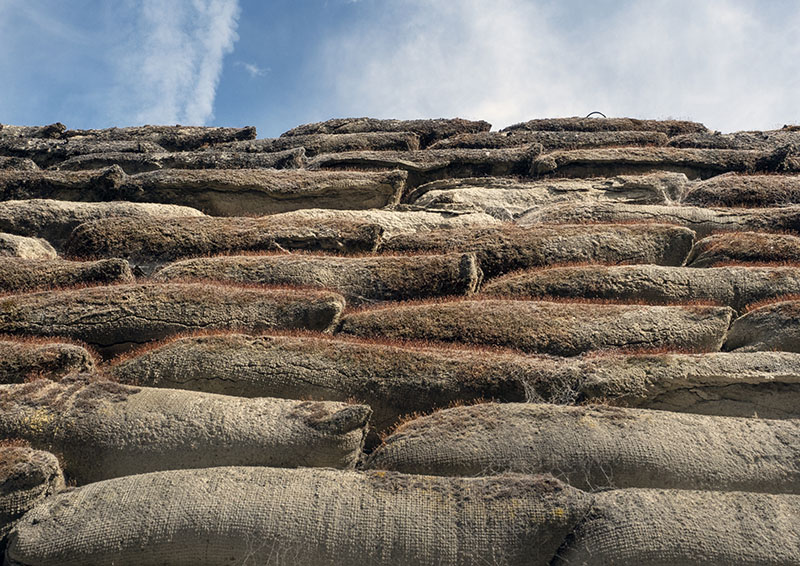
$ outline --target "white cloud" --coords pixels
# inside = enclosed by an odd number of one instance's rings
[[[239,11],[238,0],[144,0],[134,5],[139,6],[138,23],[127,41],[123,43],[118,64],[117,107],[112,111],[117,122],[201,125],[207,123],[213,116],[213,105],[225,55],[231,52],[238,37],[236,33]]]
[[[486,119],[498,127],[535,117],[585,115],[597,109],[610,116],[692,118],[720,130],[766,129],[800,121],[800,44],[795,37],[800,25],[800,3],[783,2],[770,5],[750,0],[631,0],[610,4],[565,0],[559,2],[519,0],[385,0],[380,18],[348,27],[346,33],[330,39],[323,48],[321,60],[335,96],[335,113],[393,117],[454,116]]]
[[[249,74],[251,78],[257,78],[255,77],[265,76],[269,69],[264,69],[253,63],[249,63],[241,61],[236,61],[234,65],[243,69]]]

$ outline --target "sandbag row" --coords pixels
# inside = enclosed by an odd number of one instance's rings
[[[35,448],[49,451],[59,455],[65,473],[76,483],[83,484],[113,477],[170,469],[204,468],[222,465],[353,468],[360,457],[371,409],[367,406],[325,401],[302,401],[260,397],[251,399],[182,390],[128,386],[83,375],[74,375],[57,382],[38,380],[22,384],[0,386],[0,438],[23,439]]]
[[[485,478],[447,478],[380,472],[223,467],[210,469],[157,472],[102,481],[49,497],[13,527],[6,557],[13,565],[36,566],[107,564],[147,566],[156,564],[215,566],[224,562],[322,566],[345,563],[372,566],[500,564],[525,566],[568,565],[672,566],[700,563],[737,565],[793,565],[799,560],[798,495],[643,489],[623,489],[588,495],[548,477],[510,474]]]

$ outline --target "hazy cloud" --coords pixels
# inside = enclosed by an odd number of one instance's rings
[[[234,65],[243,69],[249,74],[251,78],[254,78],[266,75],[268,69],[264,69],[253,63],[249,63],[241,61],[236,61]]]
[[[232,52],[237,36],[236,32],[239,9],[238,0],[144,0],[136,4],[139,8],[138,21],[133,32],[123,46],[118,66],[117,96],[121,107],[116,110],[117,120],[138,123],[178,123],[201,126],[212,118],[214,101],[225,55]]]
[[[613,2],[506,0],[385,0],[379,16],[352,27],[340,36],[328,38],[320,54],[330,88],[336,93],[336,113],[401,117],[450,116],[485,119],[500,127],[534,117],[584,115],[596,109],[615,116],[692,118],[703,121],[710,127],[724,130],[773,128],[800,119],[800,42],[795,38],[800,25],[800,3],[780,1],[768,4],[745,0],[660,0]]]

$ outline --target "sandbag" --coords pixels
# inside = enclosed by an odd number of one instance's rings
[[[311,169],[358,169],[362,170],[387,169],[399,169],[408,172],[407,187],[412,188],[435,180],[453,177],[528,175],[533,158],[541,152],[541,144],[531,144],[515,148],[493,149],[429,149],[414,151],[358,151],[322,154],[310,160],[307,166]]]
[[[564,118],[553,118],[535,119],[509,126],[501,130],[501,132],[530,131],[554,131],[558,132],[567,131],[601,132],[634,131],[649,131],[662,132],[670,136],[699,132],[708,132],[707,128],[702,123],[679,120],[644,120],[624,117],[616,118],[562,117]]]
[[[323,221],[364,222],[380,225],[383,229],[383,238],[387,239],[399,234],[410,234],[435,230],[450,230],[456,228],[472,229],[483,226],[501,224],[499,220],[488,214],[480,213],[459,213],[416,210],[329,210],[327,209],[304,209],[273,215],[274,219],[313,223]]]
[[[90,566],[112,563],[116,566],[217,566],[223,563],[324,566],[355,564],[366,566],[464,566],[487,563],[520,566],[547,566],[565,537],[589,508],[589,496],[549,478],[512,475],[494,478],[437,478],[380,472],[359,473],[320,469],[285,470],[264,468],[222,468],[161,472],[97,482],[54,497],[31,513],[12,531],[7,556],[14,564],[29,566]]]
[[[739,351],[743,352],[762,351],[773,351],[800,352],[800,301],[794,299],[774,302],[755,308],[737,319],[732,324],[723,348],[727,351]]]
[[[5,443],[0,445],[0,551],[5,548],[6,536],[16,522],[27,512],[41,502],[65,488],[64,477],[57,458],[52,454],[24,446]]]
[[[86,284],[106,284],[132,282],[134,278],[128,262],[120,259],[111,259],[83,262],[66,261],[59,259],[32,259],[0,256],[0,292],[17,292],[48,288]]]
[[[704,238],[695,243],[686,262],[686,266],[700,268],[731,264],[789,264],[800,263],[800,237],[787,234],[780,234],[743,231],[739,232],[718,233]]]
[[[428,209],[449,210],[460,212],[485,212],[499,218],[511,219],[533,208],[563,202],[605,201],[606,200],[644,204],[666,204],[678,198],[688,181],[683,174],[662,173],[652,175],[591,179],[562,179],[523,181],[500,177],[453,179],[432,182],[419,187],[407,198],[413,205]]]
[[[0,138],[60,138],[67,128],[64,124],[58,122],[53,124],[42,126],[19,126],[7,124],[0,124]]]
[[[469,295],[475,292],[483,277],[474,254],[357,257],[316,256],[303,254],[284,254],[278,255],[225,256],[184,260],[170,264],[154,274],[154,279],[164,281],[179,279],[208,279],[241,283],[302,286],[327,288],[341,293],[353,305],[383,301],[404,300],[450,295]]]
[[[591,132],[577,131],[532,131],[519,129],[511,131],[487,132],[460,134],[441,140],[430,146],[430,149],[465,148],[473,149],[514,147],[534,143],[540,144],[546,149],[578,149],[615,146],[662,146],[667,144],[668,136],[662,132],[648,131],[595,131]]]
[[[21,236],[13,234],[0,233],[0,257],[7,257],[27,259],[54,259],[58,257],[56,250],[46,240],[39,238]]]
[[[727,231],[788,231],[794,233],[800,232],[800,205],[778,208],[745,209],[741,208],[706,208],[687,206],[640,205],[613,202],[605,203],[591,203],[558,204],[531,210],[515,221],[521,226],[531,226],[554,223],[560,224],[608,222],[614,223],[625,222],[659,222],[680,225],[694,230],[700,239],[714,232]]]
[[[267,169],[205,169],[197,170],[169,169],[128,176],[121,191],[126,200],[172,203],[193,206],[215,216],[248,216],[278,213],[311,207],[339,209],[365,209],[386,207],[398,203],[405,186],[406,173],[401,171],[382,172],[281,170]],[[242,154],[256,156],[269,154]]]
[[[690,565],[763,566],[790,566],[800,563],[800,496],[737,492],[631,489],[622,489],[596,494],[592,509],[558,553],[553,566],[683,566]]]
[[[56,382],[41,380],[23,384],[0,386],[0,437],[25,439],[33,446],[59,454],[66,474],[80,484],[121,476],[171,469],[198,468],[226,465],[242,465],[288,467],[309,466],[353,468],[360,455],[370,411],[368,406],[322,401],[299,401],[263,397],[250,399],[181,390],[133,387],[79,375]]]
[[[120,155],[133,154],[139,154],[149,152],[165,152],[164,148],[155,143],[144,141],[116,141],[70,140],[30,138],[4,138],[0,137],[0,154],[32,159],[40,168],[57,167],[66,160],[87,154],[102,155],[113,153]],[[105,167],[114,163],[110,161]]]
[[[95,362],[91,353],[85,348],[76,344],[28,338],[24,339],[11,339],[6,337],[0,341],[0,383],[22,383],[34,378],[40,378],[57,379],[73,373],[93,372],[95,368]]]
[[[697,352],[720,350],[734,310],[726,307],[690,306],[659,306],[568,303],[492,299],[426,303],[422,302],[367,309],[345,314],[337,332],[362,337],[380,337],[405,340],[428,340],[514,348],[525,352],[569,356],[592,350],[639,348],[658,348],[679,349]]]
[[[352,151],[411,151],[420,149],[419,145],[420,141],[418,134],[410,132],[361,132],[359,133],[325,134],[311,134],[233,142],[215,145],[215,149],[245,152],[275,152],[302,147],[308,157],[312,157],[319,154]]]
[[[689,179],[704,179],[728,172],[738,172],[742,173],[783,171],[791,168],[784,152],[725,149],[690,149],[667,147],[649,147],[645,148],[628,147],[624,148],[601,148],[551,151],[535,158],[531,165],[531,174],[576,177],[611,176],[626,174],[631,175],[657,171],[669,171],[686,174]]]
[[[141,283],[59,290],[4,296],[0,310],[0,333],[39,336],[60,336],[81,340],[110,356],[138,345],[182,332],[204,329],[246,329],[257,332],[272,329],[303,329],[324,331],[332,329],[338,321],[344,306],[344,298],[339,294],[323,291],[237,287],[232,285],[193,283],[175,283],[163,284]]]
[[[107,201],[120,200],[119,190],[126,178],[124,171],[118,166],[112,166],[108,168],[88,171],[20,170],[0,170],[0,200],[25,199],[44,199],[49,198],[61,200],[84,201]]]
[[[373,223],[342,220],[321,220],[313,221],[274,216],[257,218],[242,217],[158,218],[109,218],[83,223],[76,228],[64,245],[65,253],[76,258],[120,257],[128,259],[147,271],[179,258],[250,252],[284,251],[293,250],[322,251],[349,254],[375,251],[381,241],[383,231],[381,227]]]
[[[296,136],[314,134],[338,134],[380,132],[411,132],[417,134],[420,138],[420,145],[424,148],[439,140],[461,133],[473,133],[491,130],[491,124],[484,121],[471,121],[458,118],[452,119],[432,119],[410,120],[364,118],[345,118],[333,119],[322,122],[301,125],[283,133],[281,137]]]
[[[700,206],[733,207],[778,207],[782,206],[800,204],[800,176],[794,175],[747,175],[725,174],[708,179],[697,184],[690,189],[683,198],[683,203]]]
[[[163,147],[169,151],[183,151],[197,149],[210,145],[234,141],[256,139],[256,128],[252,126],[238,128],[183,126],[147,126],[100,129],[78,130],[67,130],[60,136],[71,141],[82,140],[103,140],[110,141],[119,140],[142,141],[151,141]]]
[[[62,249],[64,243],[74,229],[83,222],[113,217],[121,217],[142,219],[155,216],[160,222],[167,217],[190,217],[205,216],[198,210],[183,206],[147,203],[136,203],[116,201],[91,203],[42,199],[16,200],[0,202],[0,230],[24,236],[44,238],[57,249]]]
[[[800,269],[792,267],[725,267],[702,269],[648,265],[619,266],[589,265],[585,266],[554,267],[514,273],[489,281],[481,291],[487,295],[523,298],[578,298],[626,301],[641,301],[652,304],[673,304],[694,301],[708,301],[731,307],[740,312],[749,304],[784,295],[800,293]]]
[[[526,403],[484,404],[447,409],[407,422],[399,427],[370,455],[364,467],[412,473],[451,476],[488,475],[507,472],[534,473],[553,473],[575,487],[591,490],[634,487],[689,489],[737,490],[770,493],[800,493],[800,420],[768,420],[710,416],[602,406],[573,407]]]
[[[301,147],[282,152],[257,154],[240,152],[211,150],[180,152],[151,151],[135,153],[129,152],[118,152],[88,153],[71,157],[53,166],[53,168],[66,171],[70,170],[74,171],[100,169],[116,165],[129,175],[166,169],[211,169],[257,169],[264,168],[287,169],[297,169],[303,167],[306,162],[305,152]]]
[[[702,132],[683,134],[669,139],[669,145],[675,147],[684,147],[726,149],[776,150],[800,143],[800,133],[788,129],[755,131],[742,131],[725,134],[718,132]]]
[[[30,159],[26,158],[12,157],[0,156],[0,170],[11,170],[34,171],[39,169],[37,165]]]
[[[541,361],[528,356],[481,350],[435,348],[417,345],[404,346],[321,336],[252,336],[240,334],[219,334],[179,338],[141,352],[134,351],[114,361],[106,370],[118,382],[147,386],[184,389],[246,397],[270,397],[345,401],[352,398],[373,408],[368,445],[372,445],[404,415],[419,412],[425,413],[454,403],[488,399],[508,401],[525,401],[529,387],[538,386],[543,395],[548,387],[557,389],[552,380],[538,385]]]
[[[565,263],[586,262],[598,263],[602,262],[628,264],[646,263],[662,265],[681,265],[690,251],[695,233],[687,228],[658,224],[576,225],[534,226],[526,228],[509,224],[499,226],[467,229],[430,231],[426,233],[401,235],[388,239],[380,248],[387,252],[424,253],[468,252],[475,253],[480,267],[487,278],[520,269]]]
[[[711,415],[779,419],[800,419],[800,354],[784,352],[725,353],[691,354],[669,353],[593,356],[552,364],[550,371],[542,370],[540,381],[562,384],[576,384],[574,398],[579,402],[604,402],[619,406],[644,408]],[[536,391],[547,391],[542,385],[538,385]]]

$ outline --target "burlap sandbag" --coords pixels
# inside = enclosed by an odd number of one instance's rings
[[[183,260],[170,264],[155,274],[154,279],[165,281],[179,279],[207,279],[249,284],[290,285],[327,288],[342,293],[350,305],[395,300],[406,300],[451,295],[469,295],[475,292],[483,277],[474,254],[451,254],[408,256],[347,257],[296,254],[276,254],[257,256],[225,256]]]
[[[696,268],[709,267],[731,264],[793,264],[800,263],[800,237],[786,234],[774,233],[741,231],[743,232],[729,232],[714,234],[702,239],[695,243],[686,261],[687,266]]]
[[[731,492],[634,489],[622,489],[597,494],[593,508],[559,552],[553,566],[685,566],[689,565],[726,566],[792,566],[800,564],[800,496]]]
[[[75,377],[57,383],[41,380],[25,384],[0,386],[0,438],[22,438],[36,447],[54,452],[62,457],[65,473],[80,484],[115,477],[168,469],[199,468],[220,465],[253,465],[285,467],[308,466],[353,467],[359,457],[371,410],[367,406],[328,402],[317,402],[261,398],[249,399],[179,390],[132,387],[105,381],[91,381],[84,377]]]
[[[446,407],[452,403],[488,399],[507,401],[525,401],[526,385],[537,381],[543,360],[518,354],[458,348],[438,349],[416,345],[403,346],[320,336],[253,336],[241,334],[219,334],[179,338],[138,354],[132,351],[129,356],[117,360],[107,369],[118,382],[147,386],[185,389],[248,397],[271,397],[344,401],[351,399],[368,404],[373,410],[368,443],[372,444],[403,415]]]
[[[254,564],[276,566],[463,566],[481,564],[547,566],[564,539],[590,507],[590,497],[551,478],[513,475],[493,478],[438,478],[378,472],[359,473],[320,469],[222,468],[161,472],[98,482],[55,497],[27,515],[11,534],[7,554],[13,565],[36,566],[157,566],[217,566],[221,564]]]
[[[580,298],[628,301],[641,301],[651,304],[672,304],[700,300],[729,306],[741,312],[748,304],[783,295],[800,293],[800,267],[750,267],[738,266],[703,269],[649,265],[615,266],[587,265],[528,270],[508,275],[489,282],[482,290],[487,295],[526,298]]]
[[[343,317],[338,332],[363,337],[381,336],[389,339],[426,340],[515,348],[526,352],[570,356],[593,350],[629,348],[666,348],[696,351],[719,351],[733,313],[729,307],[590,304],[511,300],[488,300],[460,300],[437,303],[411,303],[356,311]]]
[[[800,493],[800,420],[768,420],[710,416],[599,406],[568,407],[539,404],[487,404],[443,410],[405,423],[370,456],[366,467],[413,473],[455,476],[483,475],[502,472],[553,473],[576,487],[588,489],[638,487],[734,490],[776,493]]]
[[[0,445],[0,552],[5,546],[5,538],[15,522],[28,511],[46,498],[62,490],[65,486],[64,478],[57,458],[52,454],[22,446]]]
[[[800,353],[800,300],[787,300],[764,305],[751,311],[735,320],[732,324],[723,348],[728,351],[771,351],[775,350]]]
[[[17,339],[5,338],[0,341],[0,383],[21,383],[32,378],[41,377],[52,379],[58,379],[72,373],[90,372],[95,369],[95,362],[92,354],[82,346],[43,339]]]
[[[163,284],[143,283],[92,287],[4,296],[0,313],[0,332],[15,335],[60,336],[81,340],[95,347],[106,355],[128,350],[137,345],[187,331],[205,329],[248,329],[254,331],[285,329],[329,330],[335,326],[344,307],[344,297],[328,291],[256,288],[200,283],[171,283]]]

